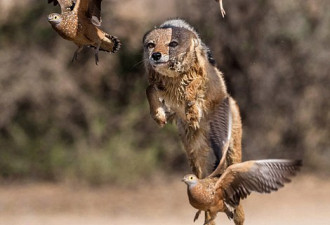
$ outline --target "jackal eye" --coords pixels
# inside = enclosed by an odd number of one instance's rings
[[[178,46],[178,42],[176,41],[172,41],[169,43],[169,47],[176,48],[174,47]]]
[[[155,44],[151,42],[150,42],[146,45],[147,47],[148,48],[150,49],[155,47]]]

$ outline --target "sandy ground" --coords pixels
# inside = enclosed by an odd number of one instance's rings
[[[135,187],[125,188],[111,187],[93,188],[74,185],[42,184],[6,185],[0,186],[0,225],[102,225],[112,225],[123,224],[142,225],[157,224],[162,225],[173,224],[193,224],[193,218],[195,211],[189,204],[187,199],[185,185],[175,178],[166,178],[166,181],[154,181],[148,184],[140,184]],[[278,192],[269,195],[253,194],[243,202],[246,214],[246,224],[263,225],[298,225],[330,225],[330,180],[305,175],[299,177]],[[232,224],[223,213],[218,215],[217,222],[222,225]],[[203,224],[202,218],[194,224]]]

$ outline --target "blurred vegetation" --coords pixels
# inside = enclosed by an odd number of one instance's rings
[[[76,47],[71,43],[60,38],[52,29],[46,20],[47,14],[59,10],[42,1],[32,0],[17,3],[3,0],[0,21],[0,179],[4,181],[29,179],[57,181],[74,180],[91,184],[116,183],[133,183],[142,178],[149,178],[155,171],[169,173],[189,168],[174,124],[160,130],[149,116],[149,110],[145,95],[146,80],[143,67],[141,39],[145,32],[170,17],[182,17],[196,27],[204,41],[211,49],[220,68],[224,73],[230,92],[240,105],[244,125],[243,152],[245,159],[276,157],[303,158],[307,167],[314,171],[329,169],[330,161],[330,100],[330,29],[330,7],[326,0],[302,0],[285,2],[273,0],[251,1],[238,0],[225,2],[226,18],[222,19],[215,1],[183,0],[157,1],[147,0],[122,2],[115,0],[103,2],[103,28],[111,34],[118,36],[124,44],[118,54],[111,55],[104,53],[100,55],[100,65],[95,67],[92,49],[87,49],[80,54],[77,62],[71,64],[71,58]]]

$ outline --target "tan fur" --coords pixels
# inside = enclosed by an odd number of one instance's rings
[[[193,172],[199,178],[203,178],[210,174],[214,168],[215,156],[211,147],[209,139],[210,126],[209,125],[214,113],[215,108],[229,95],[224,81],[223,74],[213,65],[208,61],[207,50],[199,38],[197,33],[183,28],[177,30],[165,27],[157,28],[146,34],[144,41],[144,58],[149,84],[147,91],[147,96],[149,103],[151,117],[162,127],[168,120],[174,118],[177,124],[182,141]],[[230,106],[232,113],[232,131],[228,154],[226,161],[227,166],[237,162],[241,162],[241,148],[242,126],[238,107],[234,99],[230,97]],[[154,64],[152,58],[152,54],[156,52],[160,52],[166,63],[160,64]],[[172,48],[168,45],[172,41],[182,37],[186,40],[179,40],[179,48]],[[168,62],[164,59],[170,58]],[[206,220],[210,218],[209,214]]]
[[[244,211],[242,205],[243,204],[239,204],[239,206],[235,209],[234,218],[233,217],[235,225],[242,225],[244,224],[245,216]]]

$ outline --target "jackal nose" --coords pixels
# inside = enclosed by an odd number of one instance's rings
[[[151,56],[154,61],[158,61],[161,57],[162,56],[160,52],[156,52],[151,55],[153,56]]]

